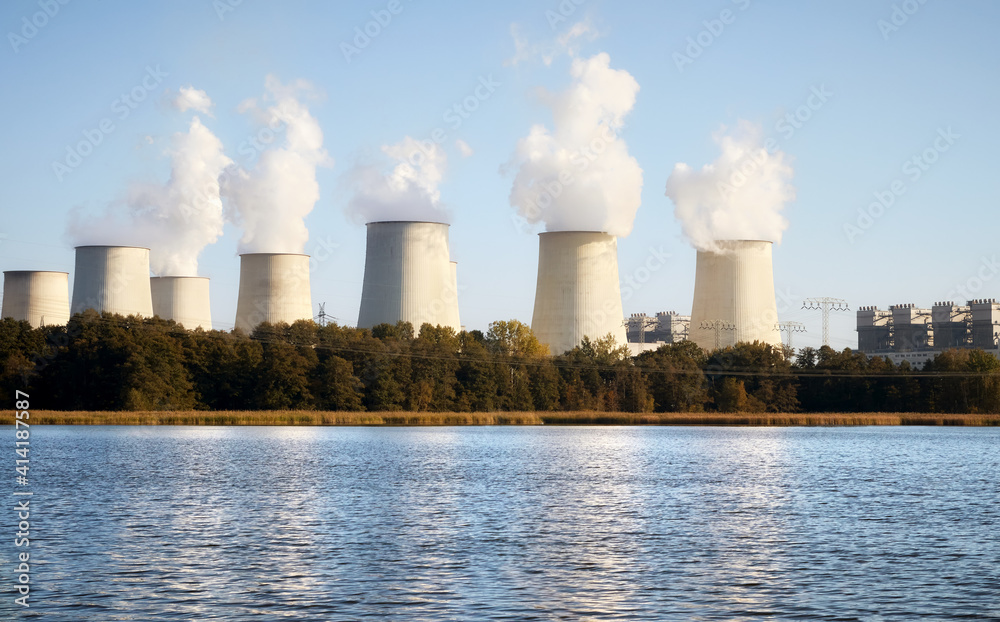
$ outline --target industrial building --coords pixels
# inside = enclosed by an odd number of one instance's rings
[[[4,276],[2,317],[29,322],[34,328],[50,325],[63,325],[68,322],[70,305],[69,300],[68,273],[47,271],[5,271]]]
[[[531,328],[540,342],[546,344],[552,354],[559,355],[579,345],[585,336],[595,340],[611,334],[619,344],[627,343],[619,281],[617,238],[609,233],[582,231],[559,231],[539,233],[539,257],[535,299]]]
[[[379,324],[395,324],[401,321],[410,322],[418,332],[423,323],[452,327],[457,333],[461,330],[457,292],[457,263],[451,261],[448,235],[449,225],[443,223],[400,221],[368,222],[365,268],[358,324],[359,328],[370,328]]]
[[[724,240],[716,242],[717,250],[699,250],[697,255],[695,289],[690,322],[690,339],[704,349],[709,351],[743,342],[761,342],[781,349],[782,342],[779,328],[773,278],[772,242],[756,240]]]
[[[209,290],[209,279],[204,277],[163,276],[150,278],[153,313],[161,318],[174,321],[188,329],[201,328],[205,330],[212,330]]]
[[[149,249],[138,247],[106,246],[78,246],[76,250],[74,282],[71,309],[71,315],[91,309],[101,312],[148,317],[153,317],[150,283]]]
[[[261,323],[293,323],[299,320],[309,320],[313,318],[311,297],[309,256],[301,254],[271,253],[249,253],[240,255],[241,261],[240,278],[235,327],[249,333]]]
[[[680,315],[673,311],[658,313],[654,316],[649,316],[644,313],[634,313],[626,321],[626,335],[629,348],[636,354],[640,352],[657,348],[662,345],[680,342],[688,339],[691,317]]]
[[[957,305],[951,301],[936,302],[931,309],[917,307],[911,303],[890,306],[887,312],[874,307],[861,307],[857,313],[858,349],[865,354],[885,357],[897,363],[905,360],[919,367],[942,351],[955,348],[977,348],[1000,355],[1000,306],[995,299],[970,300],[966,305]]]

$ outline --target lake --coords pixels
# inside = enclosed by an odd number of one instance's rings
[[[67,427],[31,427],[31,608],[13,605],[16,512],[1,513],[9,536],[0,550],[5,575],[0,611],[45,621],[178,620],[700,620],[779,619],[826,620],[1000,619],[1000,429],[903,427],[819,428],[579,427],[344,428],[280,427]]]

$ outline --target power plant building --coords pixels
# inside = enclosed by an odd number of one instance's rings
[[[996,299],[979,299],[968,302],[972,319],[972,347],[981,349],[1000,348],[1000,306]]]
[[[249,333],[261,323],[293,323],[299,320],[309,320],[313,319],[310,283],[309,256],[301,254],[269,253],[250,253],[241,255],[241,268],[235,327]]]
[[[858,308],[857,315],[857,327],[859,343],[859,350],[863,352],[888,351],[892,348],[892,312],[878,309],[875,305]]]
[[[643,313],[632,314],[626,321],[627,342],[632,343],[650,343],[654,344],[675,343],[686,340],[688,336],[691,320],[690,316],[683,316],[673,311],[658,313],[654,316],[649,316]]]
[[[69,319],[69,300],[68,273],[47,271],[5,271],[4,275],[2,317],[29,322],[33,328],[49,325],[65,325]]]
[[[914,365],[921,366],[942,351],[958,348],[978,348],[1000,357],[1000,306],[995,299],[969,300],[967,305],[958,305],[951,301],[936,302],[931,309],[919,308],[912,304],[893,305],[888,312],[879,310],[875,307],[861,307],[857,313],[858,350],[870,356],[882,356],[896,363],[907,361]]]
[[[617,238],[609,233],[581,231],[560,231],[539,233],[539,258],[535,301],[531,327],[538,340],[548,346],[551,354],[558,355],[579,345],[585,336],[594,341],[611,334],[620,346],[627,343],[619,281]]]
[[[699,250],[697,256],[695,290],[690,323],[690,339],[704,349],[709,351],[743,342],[761,342],[781,349],[782,343],[778,321],[773,279],[772,242],[757,240],[719,240],[715,251]]]
[[[423,324],[451,327],[457,334],[461,329],[457,290],[457,263],[451,261],[448,235],[449,225],[442,223],[401,221],[368,222],[365,268],[358,324],[359,328],[371,328],[380,324],[395,324],[402,321],[411,323],[417,332]]]
[[[76,258],[71,313],[76,314],[88,309],[127,316],[134,315],[145,317],[153,317],[150,283],[149,249],[137,247],[105,246],[78,246],[76,250]]]
[[[204,277],[163,276],[150,278],[153,309],[155,315],[168,320],[172,320],[190,330],[197,328],[212,330],[209,290],[209,279]]]

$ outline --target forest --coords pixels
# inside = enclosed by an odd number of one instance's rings
[[[944,351],[920,370],[849,350],[803,348],[797,354],[760,343],[745,343],[707,353],[691,342],[668,344],[635,357],[609,337],[585,341],[573,350],[552,356],[526,325],[516,320],[492,322],[486,333],[423,325],[418,334],[408,322],[362,329],[300,321],[290,325],[261,325],[251,333],[190,330],[158,318],[123,317],[90,311],[73,316],[67,325],[38,328],[8,318],[0,321],[0,386],[11,396],[16,388],[31,393],[33,407],[52,410],[279,410],[461,412],[535,411],[677,412],[847,412],[1000,413],[1000,362],[990,353],[970,349]]]

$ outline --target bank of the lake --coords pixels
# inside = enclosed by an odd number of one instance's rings
[[[168,425],[249,426],[272,425],[303,426],[448,426],[471,425],[709,425],[732,426],[887,426],[910,425],[949,426],[1000,426],[1000,414],[856,413],[636,413],[583,411],[577,412],[412,412],[272,411],[59,411],[39,410],[31,412],[31,423],[38,425]]]

